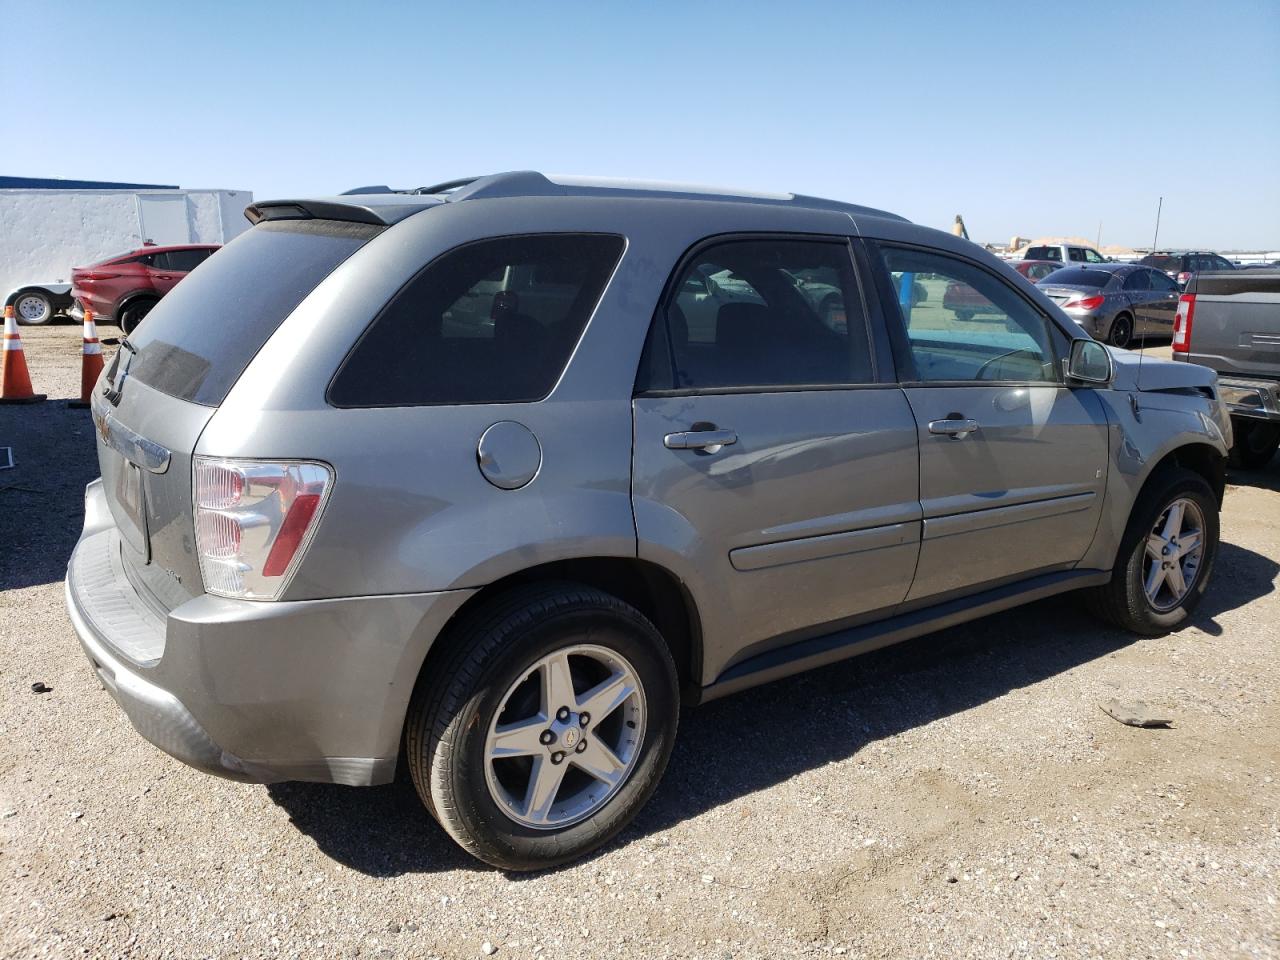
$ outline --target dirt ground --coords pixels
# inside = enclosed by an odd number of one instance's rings
[[[64,612],[61,577],[81,522],[82,486],[96,474],[88,414],[52,400],[37,407],[0,407],[0,446],[12,446],[17,466],[0,479],[0,957],[480,957],[609,957],[1015,957],[1180,958],[1280,957],[1280,598],[1280,469],[1232,477],[1224,508],[1222,545],[1211,591],[1191,626],[1164,638],[1138,640],[1094,622],[1068,597],[1043,602],[709,705],[686,722],[663,785],[633,827],[587,861],[537,876],[507,876],[467,859],[423,812],[407,782],[371,789],[295,784],[267,787],[232,784],[190,770],[144,742],[92,676]],[[78,390],[78,327],[23,329],[36,387],[64,399]],[[1170,730],[1123,727],[1098,707],[1111,697],[1145,700],[1174,718]]]

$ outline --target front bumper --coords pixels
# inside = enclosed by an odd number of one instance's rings
[[[86,487],[86,525],[69,564],[65,590],[70,620],[97,676],[143,738],[186,764],[221,777],[260,783],[297,780],[367,785],[389,782],[394,774],[404,717],[421,665],[434,639],[472,591],[291,602],[238,601],[203,594],[163,614],[136,590],[120,557],[120,542],[99,480]]]
[[[1265,420],[1280,421],[1280,381],[1255,380],[1220,376],[1218,382],[1219,396],[1232,415]]]

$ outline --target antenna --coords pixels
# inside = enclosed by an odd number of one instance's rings
[[[1145,340],[1140,342],[1139,353],[1139,361],[1138,370],[1135,377],[1134,391],[1131,395],[1131,404],[1135,416],[1140,422],[1141,418],[1139,411],[1138,396],[1141,389],[1141,372],[1143,359],[1145,355]],[[1163,197],[1159,196],[1156,221],[1151,253],[1155,254],[1158,248],[1158,233],[1162,207]],[[1137,323],[1135,318],[1135,336]]]

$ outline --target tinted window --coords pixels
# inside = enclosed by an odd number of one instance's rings
[[[128,337],[137,352],[130,368],[130,375],[176,398],[217,406],[246,366],[287,315],[343,260],[379,232],[380,227],[315,220],[268,222],[252,228],[221,249],[219,257],[175,287],[148,314],[145,321]]]
[[[794,386],[872,382],[872,372],[866,323],[847,245],[842,243],[799,240],[741,240],[706,247],[683,268],[665,312],[677,388],[708,389],[753,386]]]
[[[1180,289],[1175,281],[1164,273],[1157,270],[1149,270],[1148,277],[1151,288],[1156,291],[1165,292],[1175,292]]]
[[[1235,269],[1234,265],[1229,261],[1219,256],[1214,255],[1209,258],[1209,264],[1204,268],[1214,270],[1230,270]]]
[[[887,247],[883,249],[884,263],[892,278],[919,377],[925,381],[1055,381],[1058,375],[1046,319],[1002,280],[968,262],[940,254]],[[969,290],[962,301],[956,295],[956,286]],[[981,311],[970,314],[971,304],[981,301]]]
[[[209,251],[201,250],[180,250],[178,251],[170,251],[166,254],[167,260],[167,269],[184,272],[192,270],[206,259]]]
[[[341,367],[330,388],[329,400],[337,406],[394,406],[535,401],[547,396],[562,372],[622,253],[623,239],[612,235],[545,234],[491,239],[465,245],[440,256],[411,280],[373,321]]]
[[[1123,282],[1123,289],[1127,291],[1146,291],[1150,289],[1149,271],[1144,269],[1139,269],[1128,275]]]
[[[1081,248],[1071,247],[1073,248],[1068,248],[1068,255],[1070,260],[1074,262],[1084,262],[1086,258],[1085,255],[1085,251]]]
[[[1107,271],[1089,268],[1077,267],[1060,269],[1050,274],[1044,281],[1048,285],[1065,285],[1098,288],[1103,288],[1111,281],[1114,275]]]
[[[1166,255],[1148,255],[1140,261],[1143,264],[1165,272],[1177,272],[1181,270],[1181,257]]]
[[[1028,248],[1023,258],[1031,260],[1035,259],[1061,261],[1062,257],[1061,248],[1053,246],[1037,246]]]

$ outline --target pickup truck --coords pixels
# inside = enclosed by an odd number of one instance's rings
[[[1280,444],[1280,270],[1262,268],[1192,274],[1180,298],[1174,321],[1172,359],[1205,365],[1218,372],[1219,395],[1231,414],[1235,440],[1229,457],[1233,466],[1258,470],[1270,462]]]

